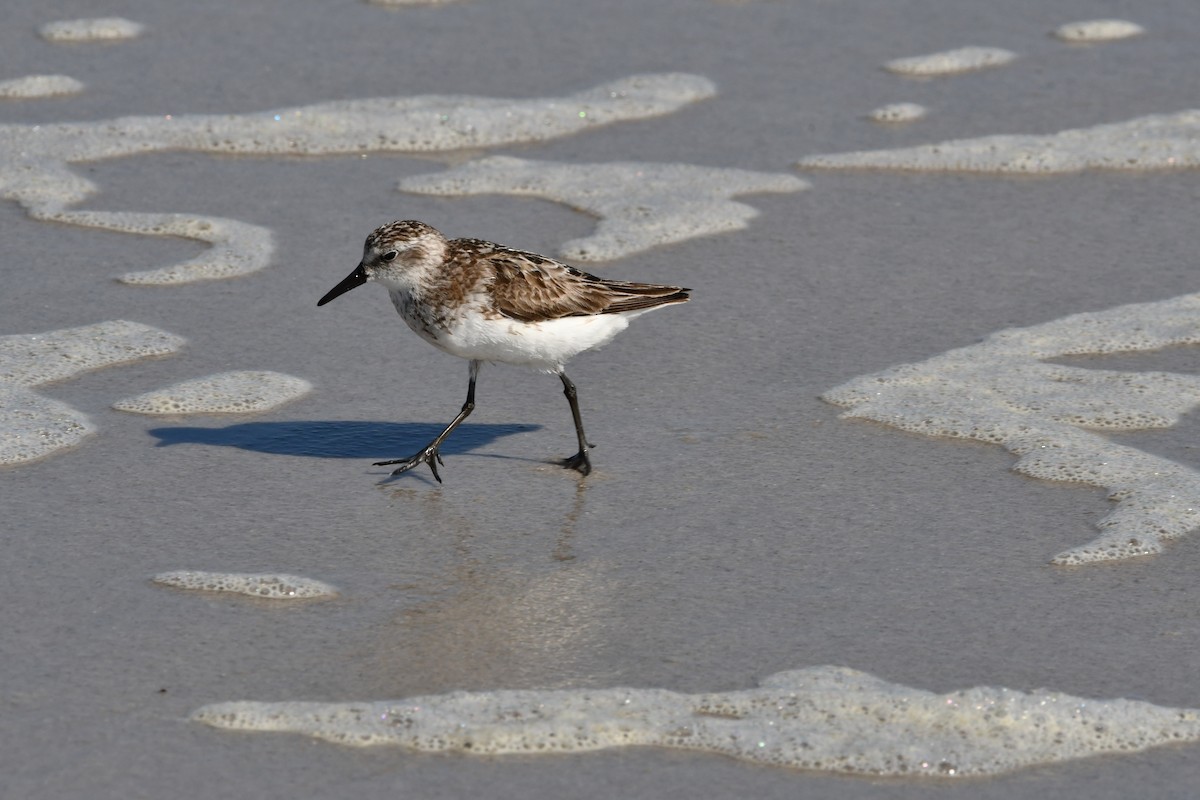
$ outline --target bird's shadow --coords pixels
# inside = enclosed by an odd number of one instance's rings
[[[156,447],[189,444],[231,447],[271,454],[323,458],[389,459],[409,455],[423,448],[445,428],[443,423],[398,423],[363,421],[321,420],[313,421],[250,422],[212,428],[176,426],[155,428],[147,431],[158,440]],[[539,429],[539,425],[468,424],[457,428],[440,449],[443,454],[465,453],[505,436]]]

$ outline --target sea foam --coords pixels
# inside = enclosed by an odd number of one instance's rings
[[[1104,42],[1122,39],[1140,35],[1146,32],[1143,27],[1135,23],[1118,19],[1098,19],[1068,23],[1057,28],[1054,32],[1055,36],[1064,41],[1078,43]]]
[[[913,171],[959,171],[985,173],[1068,173],[1091,169],[1136,170],[1192,168],[1200,165],[1200,110],[1189,110],[1176,113],[1145,116],[1121,122],[1067,130],[1048,135],[999,135],[947,141],[913,147],[809,156],[797,163],[802,168],[827,169],[887,169]]]
[[[1004,65],[1015,59],[1017,55],[1010,51],[999,48],[970,46],[926,55],[896,59],[888,62],[883,67],[889,71],[912,77],[939,77]]]
[[[227,219],[180,214],[128,213],[66,210],[96,192],[96,185],[71,170],[70,164],[169,150],[272,155],[320,155],[390,151],[434,152],[544,141],[617,122],[671,113],[690,103],[715,95],[715,86],[702,76],[679,73],[634,75],[560,97],[520,99],[441,95],[336,101],[246,114],[135,116],[89,122],[0,126],[0,196],[19,202],[36,219],[146,234],[184,236],[215,244],[214,248],[197,259],[157,270],[123,275],[120,280],[133,284],[167,284],[248,274],[268,264],[273,248],[269,229]]]
[[[659,245],[745,228],[748,220],[759,214],[754,208],[731,199],[735,195],[768,192],[793,192],[808,188],[810,184],[791,175],[678,164],[623,162],[588,164],[569,164],[496,156],[469,162],[441,173],[409,177],[398,183],[401,191],[430,194],[463,195],[499,193],[545,197],[600,218],[594,235],[565,242],[559,250],[564,257],[578,261],[598,261],[618,258]]]
[[[1036,478],[1090,484],[1108,488],[1117,507],[1097,524],[1104,533],[1091,542],[1056,555],[1053,564],[1078,564],[1159,553],[1165,540],[1181,536],[1200,526],[1200,471],[1110,440],[1099,432],[1169,427],[1200,404],[1200,377],[1164,372],[1125,372],[1072,367],[1045,361],[1062,356],[1151,350],[1179,344],[1200,344],[1200,293],[1162,301],[1125,305],[1104,311],[1077,314],[1040,325],[997,332],[978,344],[957,349],[915,364],[906,364],[855,379],[823,394],[825,401],[849,408],[842,417],[868,419],[926,435],[965,438],[1000,444],[1020,457],[1013,469]]]
[[[660,689],[613,688],[579,690],[460,692],[394,701],[342,703],[238,701],[205,706],[192,713],[192,720],[231,730],[296,732],[351,746],[399,746],[415,750],[484,755],[569,753],[638,745],[718,753],[757,763],[852,774],[947,778],[998,774],[1037,764],[1060,762],[1107,753],[1127,753],[1165,744],[1200,741],[1200,711],[1165,707],[1129,700],[1094,700],[1043,690],[1028,693],[1005,688],[980,687],[939,694],[898,685],[849,668],[824,666],[778,673],[763,680],[757,689],[688,695]]]
[[[141,35],[145,29],[145,25],[118,17],[86,18],[56,21],[42,25],[39,29],[40,36],[48,41],[58,43],[109,41],[117,41],[135,38]]]
[[[13,465],[39,459],[55,452],[73,447],[94,432],[95,428],[86,415],[64,403],[47,398],[21,386],[0,382],[0,465]]]
[[[50,75],[31,75],[0,82],[0,98],[9,99],[33,99],[67,95],[79,93],[86,87],[83,83],[69,76],[52,74]]]
[[[176,352],[186,344],[181,337],[138,323],[116,320],[93,325],[34,334],[0,336],[0,464],[8,465],[28,462],[74,446],[96,429],[86,415],[64,403],[46,398],[32,391],[31,387],[72,378],[84,372]]]
[[[191,259],[161,268],[126,273],[116,278],[124,284],[164,286],[243,276],[263,269],[269,265],[274,249],[274,237],[269,228],[226,218],[187,214],[87,211],[67,210],[33,214],[38,219],[129,233],[157,236],[177,236],[205,242],[213,246],[209,250]]]
[[[266,371],[233,371],[184,381],[165,388],[121,400],[112,406],[117,410],[150,415],[161,415],[249,413],[274,409],[310,392],[312,385],[303,379],[281,373]]]
[[[289,574],[263,573],[233,573],[187,570],[159,573],[153,579],[154,583],[175,588],[220,593],[234,593],[275,600],[313,599],[335,597],[338,593],[336,587],[318,580]]]
[[[926,116],[927,110],[924,106],[914,103],[896,103],[880,107],[872,111],[868,116],[873,122],[888,123],[899,123],[915,121]]]

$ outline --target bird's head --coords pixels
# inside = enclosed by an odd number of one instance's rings
[[[445,256],[446,240],[440,232],[425,223],[413,220],[401,220],[379,227],[367,237],[361,262],[350,274],[318,301],[318,307],[370,280],[377,280],[392,288],[412,285],[424,271],[440,264]]]

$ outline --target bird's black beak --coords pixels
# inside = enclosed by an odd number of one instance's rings
[[[363,263],[361,263],[344,279],[320,299],[317,304],[319,306],[324,305],[339,296],[365,283],[368,279]]]

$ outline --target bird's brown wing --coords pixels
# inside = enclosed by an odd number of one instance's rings
[[[533,322],[567,317],[626,312],[647,309],[666,304],[684,302],[688,299],[688,289],[683,288],[603,279],[552,259],[530,253],[498,247],[486,257],[494,275],[487,287],[498,310],[505,316],[525,322]]]

